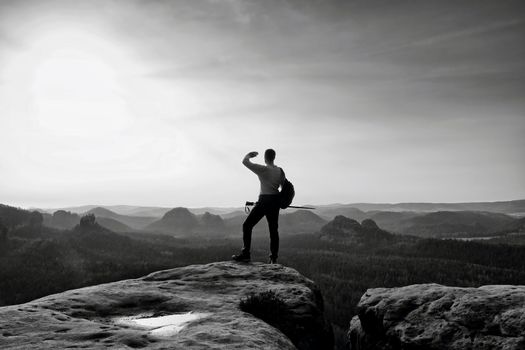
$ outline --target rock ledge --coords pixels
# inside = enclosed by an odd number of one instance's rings
[[[24,304],[0,307],[0,348],[38,349],[79,348],[103,349],[107,348],[192,349],[328,349],[332,347],[330,328],[324,320],[322,298],[312,281],[306,278],[293,269],[282,266],[257,263],[239,264],[228,262],[219,262],[206,265],[194,265],[153,273],[145,277],[72,290],[49,296]],[[279,330],[251,315],[240,310],[238,303],[250,293],[272,290],[287,305],[291,321],[301,329],[301,340],[295,345]],[[149,329],[115,321],[124,317],[158,317],[181,314],[190,312],[202,314],[202,318],[194,317],[176,334],[159,336]]]
[[[525,286],[499,285],[492,285],[475,288],[448,287],[436,284],[421,284],[395,288],[385,288],[369,289],[360,300],[358,307],[358,315],[352,319],[348,335],[352,350],[385,349],[406,349],[417,350],[421,349],[480,350],[496,349],[511,350],[525,349]]]

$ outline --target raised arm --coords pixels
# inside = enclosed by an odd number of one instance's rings
[[[244,157],[242,162],[245,166],[256,174],[258,175],[262,173],[265,169],[265,167],[259,164],[252,163],[250,159],[256,157],[258,154],[258,152],[250,152]]]

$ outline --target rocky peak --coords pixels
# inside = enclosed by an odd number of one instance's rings
[[[194,214],[190,212],[187,208],[182,207],[178,207],[172,209],[164,214],[162,220],[173,220],[196,221],[196,218]]]
[[[63,229],[70,229],[79,223],[80,219],[80,215],[63,210],[59,210],[54,212],[50,220],[47,224],[52,227]]]
[[[371,219],[366,219],[362,221],[361,226],[366,230],[375,230],[379,229],[379,228],[375,221]]]
[[[198,226],[199,222],[197,216],[190,212],[187,208],[181,207],[177,207],[165,213],[161,219],[154,222],[145,228],[165,233],[184,234],[192,233],[194,229]]]
[[[330,222],[325,225],[321,230],[322,234],[323,233],[329,234],[337,236],[349,236],[355,234],[361,233],[362,228],[359,222],[353,219],[351,219],[341,215],[338,215]]]
[[[108,209],[101,207],[95,207],[87,212],[86,214],[93,214],[98,217],[107,217],[111,218],[118,217],[118,214]]]
[[[329,324],[324,320],[322,297],[312,281],[288,267],[258,263],[240,264],[229,262],[219,262],[206,265],[194,265],[157,272],[142,278],[122,281],[73,290],[45,297],[28,303],[0,308],[0,348],[51,349],[72,347],[79,348],[145,348],[202,349],[206,348],[223,349],[298,349],[303,350],[332,349],[333,341]],[[293,325],[294,329],[282,330],[249,313],[241,311],[241,302],[262,292],[271,292],[286,309],[286,324]]]
[[[365,219],[361,224],[358,221],[339,215],[329,222],[321,228],[321,237],[325,239],[342,241],[363,243],[368,242],[372,243],[376,241],[387,241],[392,239],[393,235],[379,228],[373,220],[369,219]]]
[[[213,214],[209,213],[211,212],[206,211],[200,218],[202,223],[205,227],[210,227],[216,229],[224,228],[224,222],[221,216]]]
[[[470,349],[485,350],[493,349],[512,350],[525,349],[525,286],[495,285],[476,288],[448,287],[436,284],[421,284],[395,288],[381,288],[369,289],[362,297],[358,305],[358,315],[352,319],[348,335],[352,350],[384,350],[398,349],[431,350],[445,349],[456,350]]]

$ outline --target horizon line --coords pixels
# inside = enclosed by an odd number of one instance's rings
[[[239,206],[229,205],[190,206],[178,205],[169,206],[163,205],[148,205],[126,204],[89,204],[71,205],[46,207],[42,206],[22,206],[5,202],[0,204],[28,210],[35,210],[39,209],[44,210],[58,210],[85,207],[137,207],[146,208],[169,209],[180,207],[191,209],[220,208],[221,209],[232,209],[243,208],[245,205],[237,205]],[[400,205],[415,204],[426,205],[431,204],[435,205],[444,204],[471,204],[494,203],[516,202],[525,201],[525,198],[519,198],[515,199],[501,200],[469,201],[446,201],[432,202],[418,201],[396,202],[368,202],[364,201],[343,203],[339,202],[325,203],[320,203],[314,204],[314,202],[299,204],[302,205],[310,205],[319,207],[334,206],[365,205]]]

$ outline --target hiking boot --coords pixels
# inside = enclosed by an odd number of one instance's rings
[[[277,264],[277,258],[275,257],[270,256],[269,259],[268,264]]]
[[[232,256],[232,260],[239,262],[250,262],[251,260],[250,253],[242,252],[240,254]]]

